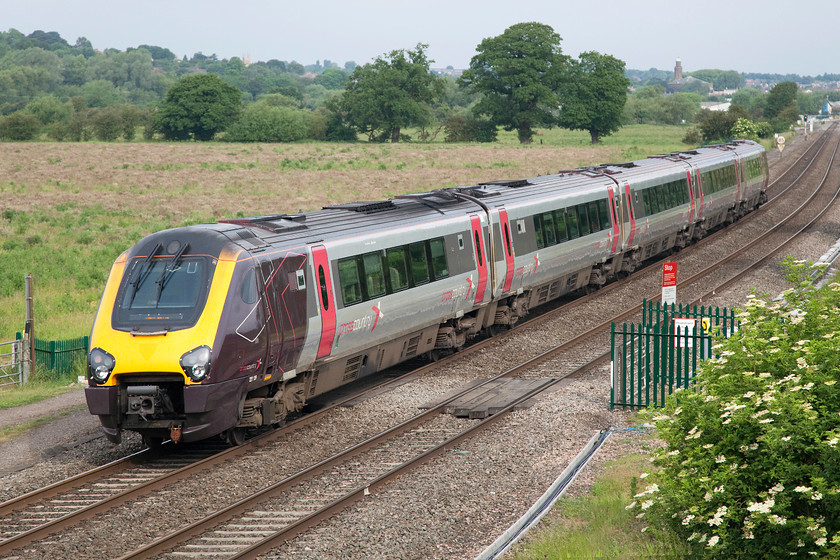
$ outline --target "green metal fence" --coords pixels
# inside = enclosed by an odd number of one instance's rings
[[[74,364],[85,362],[88,351],[89,337],[86,336],[68,340],[56,341],[35,340],[35,360],[36,366],[61,375],[73,373]],[[22,334],[17,332],[16,336],[18,340],[22,339]]]
[[[739,327],[733,311],[719,308],[675,305],[651,304],[645,300],[643,304],[642,322],[638,324],[625,324],[618,330],[613,322],[611,330],[611,387],[610,408],[617,406],[637,408],[663,405],[666,397],[675,391],[689,387],[692,383],[699,362],[712,356],[713,339],[727,337]]]

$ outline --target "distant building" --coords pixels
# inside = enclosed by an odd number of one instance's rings
[[[712,111],[719,111],[724,112],[728,111],[731,105],[731,102],[701,102],[701,109],[706,109]]]
[[[666,88],[668,93],[687,92],[692,92],[707,93],[712,91],[712,84],[690,76],[684,77],[680,58],[677,58],[674,72],[674,79],[667,84]]]

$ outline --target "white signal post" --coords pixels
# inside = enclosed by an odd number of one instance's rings
[[[677,262],[668,262],[663,264],[662,283],[662,303],[672,305],[676,302],[677,268]]]

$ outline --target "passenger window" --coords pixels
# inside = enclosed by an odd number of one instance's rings
[[[356,257],[343,259],[338,261],[338,271],[343,303],[346,306],[361,302],[362,296]]]
[[[544,213],[542,217],[545,239],[546,246],[552,246],[557,243],[556,239],[553,215],[552,213]]]
[[[590,232],[590,228],[586,205],[584,204],[580,204],[575,207],[578,215],[579,221],[579,227],[581,236],[588,235]]]
[[[574,207],[571,207],[566,215],[566,221],[570,239],[578,238],[580,234],[578,226],[578,217],[575,211]]]
[[[370,298],[381,296],[385,294],[385,284],[380,251],[365,254],[362,258],[366,281],[367,297]]]
[[[448,277],[448,268],[447,264],[444,240],[441,238],[437,238],[429,241],[431,256],[433,273],[435,279],[440,279]],[[479,254],[481,254],[480,249],[479,245]]]
[[[534,226],[537,244],[537,248],[540,249],[545,247],[545,239],[543,233],[543,228],[541,216],[536,215],[532,218],[534,219]]]
[[[424,242],[409,244],[409,252],[411,264],[412,278],[415,286],[428,283],[430,278]]]
[[[593,233],[601,230],[601,222],[599,218],[598,201],[592,201],[588,203],[588,214],[590,226]]]
[[[598,201],[598,210],[601,221],[601,229],[606,230],[611,228],[611,222],[608,209],[607,208],[607,199],[602,199]]]
[[[557,239],[558,243],[569,240],[568,232],[566,224],[566,218],[565,209],[561,209],[554,212],[555,224],[557,232]]]
[[[409,287],[406,262],[406,252],[404,247],[396,247],[386,250],[386,261],[388,268],[388,278],[390,282],[390,288],[391,292],[398,292]]]

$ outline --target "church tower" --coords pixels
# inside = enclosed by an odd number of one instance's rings
[[[674,72],[674,80],[672,81],[677,81],[682,79],[682,70],[681,59],[677,58],[675,67]]]

